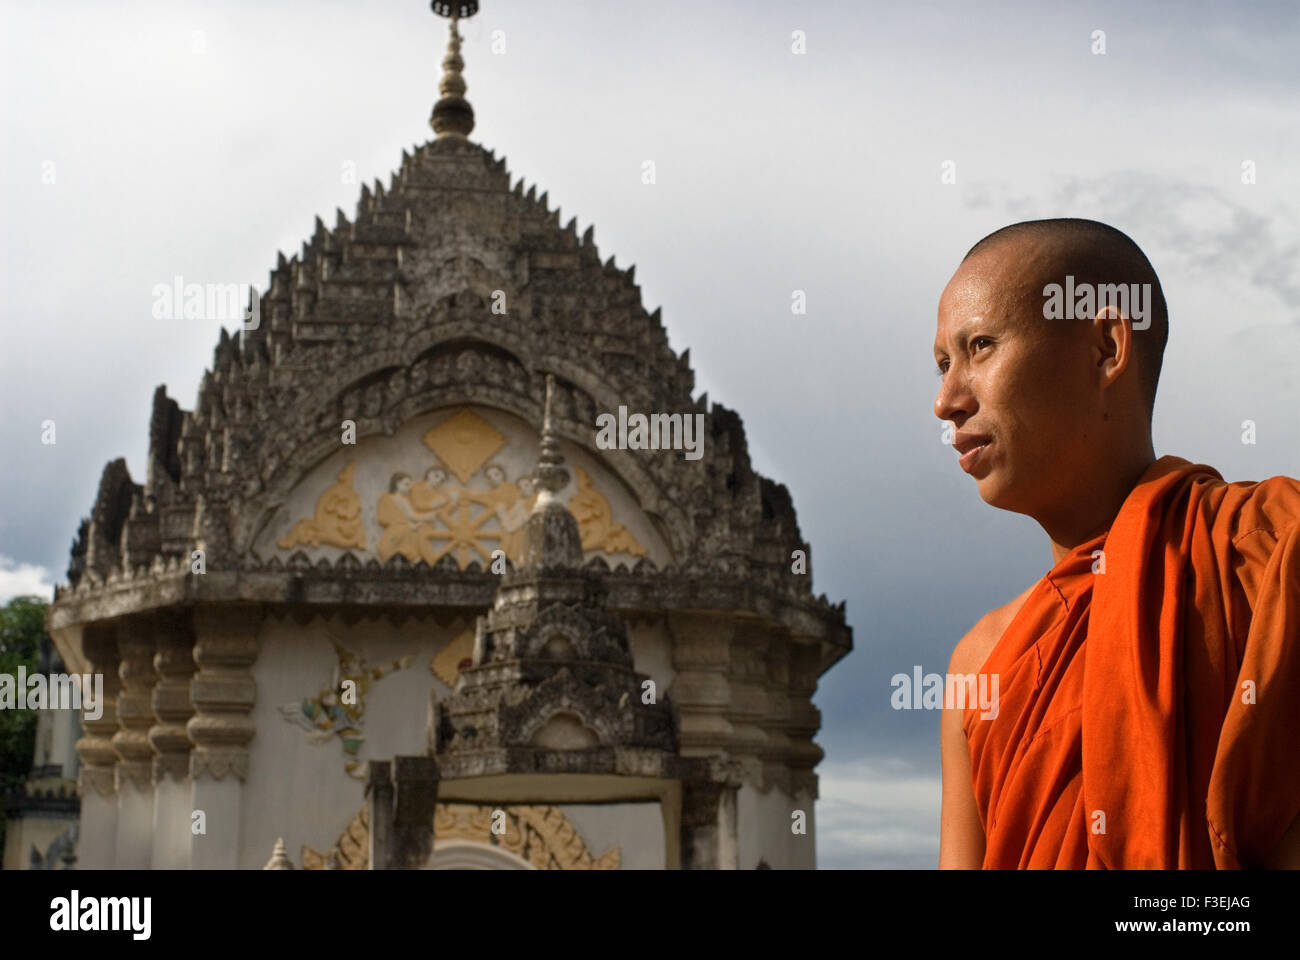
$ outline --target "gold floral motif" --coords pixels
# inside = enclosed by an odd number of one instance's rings
[[[593,856],[575,827],[559,807],[543,805],[497,807],[479,804],[439,803],[434,808],[434,843],[447,840],[464,840],[499,848],[520,857],[538,869],[585,869],[608,870],[618,869],[621,862],[621,847],[612,847],[598,857]],[[336,857],[338,869],[368,869],[369,823],[367,806],[363,806],[328,853],[323,854],[304,844],[301,855],[302,867],[309,870],[327,869],[331,853]],[[505,813],[504,833],[497,835],[492,832],[493,812],[499,809]]]
[[[435,813],[435,841],[454,839],[466,840],[497,847],[522,858],[538,869],[618,869],[621,861],[621,847],[614,846],[597,857],[592,854],[574,825],[559,807],[547,805],[494,807],[489,805],[455,804],[438,804]],[[492,832],[492,815],[498,808],[505,813],[504,832],[498,835]]]
[[[368,805],[363,805],[360,811],[350,822],[329,852],[322,854],[305,843],[301,850],[301,861],[303,869],[314,870],[328,869],[331,853],[337,857],[337,869],[352,870],[369,870],[369,830]]]

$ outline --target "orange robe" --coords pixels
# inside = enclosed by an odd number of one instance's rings
[[[1300,734],[1300,482],[1280,476],[1260,483],[1225,483],[1215,470],[1164,456],[1143,475],[1107,531],[1073,549],[1036,585],[990,654],[981,672],[1000,675],[997,716],[982,721],[978,707],[964,714],[976,799],[986,838],[985,868],[1238,868],[1259,865],[1300,812],[1300,772],[1296,744]]]

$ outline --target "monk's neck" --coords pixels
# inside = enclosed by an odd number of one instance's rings
[[[1154,452],[1148,452],[1129,459],[1123,469],[1111,469],[1107,473],[1093,477],[1078,488],[1058,515],[1036,518],[1050,538],[1054,564],[1058,563],[1075,548],[1105,531],[1114,520],[1124,502],[1138,481],[1155,460]]]

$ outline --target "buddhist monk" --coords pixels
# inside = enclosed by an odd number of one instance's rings
[[[986,504],[1033,517],[1051,542],[1053,567],[1014,600],[984,615],[952,651],[949,674],[997,676],[998,709],[947,702],[940,722],[943,772],[940,868],[1271,868],[1300,866],[1300,771],[1295,744],[1300,732],[1300,482],[1282,476],[1257,483],[1227,483],[1213,468],[1154,453],[1150,424],[1169,323],[1164,297],[1152,265],[1131,238],[1111,227],[1088,220],[1042,220],[1016,224],[991,234],[970,251],[941,294],[934,351],[940,380],[934,413],[955,426],[952,444]]]

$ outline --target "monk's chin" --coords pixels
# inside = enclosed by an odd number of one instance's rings
[[[977,488],[982,499],[989,505],[996,508],[1012,512],[1025,513],[1026,509],[1022,498],[1017,496],[1015,491],[1000,477],[994,471],[977,480]]]

